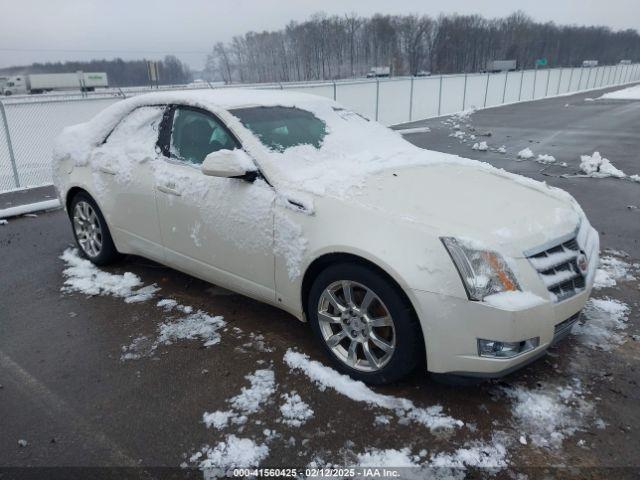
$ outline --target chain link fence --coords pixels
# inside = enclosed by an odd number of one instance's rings
[[[607,66],[545,69],[495,73],[447,75],[426,77],[406,77],[327,82],[238,85],[225,86],[203,84],[187,86],[160,87],[160,91],[199,88],[246,88],[279,89],[305,92],[334,99],[354,111],[387,125],[392,125],[454,113],[471,108],[481,108],[516,102],[533,100],[592,89],[640,81],[640,64]],[[90,94],[70,93],[8,97],[0,102],[0,192],[51,184],[51,153],[54,140],[64,127],[86,121],[106,107],[127,97],[147,93],[150,89],[140,88],[109,90]]]

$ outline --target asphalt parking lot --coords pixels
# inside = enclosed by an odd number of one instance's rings
[[[599,478],[604,474],[593,467],[617,468],[613,476],[633,478],[640,466],[640,274],[594,292],[594,297],[615,299],[628,307],[626,326],[618,331],[623,339],[609,350],[598,349],[574,336],[552,349],[543,359],[501,380],[469,385],[446,385],[420,372],[398,385],[374,388],[375,392],[409,400],[418,407],[441,406],[444,413],[465,425],[442,431],[404,420],[381,406],[351,399],[333,388],[322,388],[301,370],[294,370],[282,359],[291,347],[328,366],[308,327],[276,309],[223,290],[138,257],[127,257],[106,271],[116,274],[133,271],[145,284],[160,287],[151,300],[131,304],[116,296],[62,292],[64,261],[59,257],[73,242],[70,226],[62,210],[14,219],[0,227],[0,432],[0,467],[93,466],[163,467],[198,466],[190,457],[207,445],[214,446],[232,434],[269,446],[262,466],[349,465],[361,452],[406,449],[432,467],[443,457],[460,460],[465,452],[482,451],[531,478],[559,474],[550,467],[583,467],[577,470],[562,470],[563,477]],[[439,118],[403,127],[429,126],[430,132],[407,135],[409,140],[422,147],[482,160],[565,189],[577,198],[600,235],[603,250],[611,249],[629,265],[640,263],[640,208],[640,190],[640,184],[624,180],[575,177],[580,155],[599,151],[627,174],[640,174],[640,101],[588,101],[602,92],[589,93],[479,111],[470,116],[465,130],[492,135],[480,138],[493,147],[506,146],[507,154],[472,150],[470,143],[452,137],[453,127]],[[151,338],[171,315],[155,304],[164,298],[225,319],[219,343],[206,347],[198,339],[162,344],[138,358],[125,359],[122,354],[139,337]],[[274,391],[244,423],[216,430],[203,424],[203,413],[229,409],[229,400],[250,385],[246,377],[261,368],[275,372]],[[527,404],[527,392],[550,397],[562,418],[554,432],[535,425],[536,414],[542,424],[548,420],[543,411],[527,416],[517,409]],[[295,392],[310,406],[314,415],[300,426],[289,425],[281,419],[282,394]],[[516,153],[525,147],[567,163],[568,167],[545,167],[533,161],[517,161]],[[546,447],[534,438],[547,435],[550,439]],[[506,452],[492,452],[491,446],[503,445]],[[1,479],[21,472],[4,470]],[[177,470],[181,474],[197,475],[193,470]],[[510,479],[510,473],[496,473]]]

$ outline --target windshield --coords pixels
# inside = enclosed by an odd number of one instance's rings
[[[289,107],[272,106],[274,107],[257,107],[243,108],[230,110],[230,113],[237,117],[243,125],[254,133],[264,145],[274,151],[283,152],[289,148],[300,145],[311,145],[319,149],[326,135],[326,127],[324,122],[316,117],[310,111]]]

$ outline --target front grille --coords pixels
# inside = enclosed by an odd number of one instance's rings
[[[535,269],[537,270],[549,292],[553,295],[556,302],[562,301],[575,295],[585,289],[585,277],[580,270],[577,263],[578,256],[582,253],[578,244],[576,236],[570,239],[538,252],[527,257]]]
[[[580,317],[580,312],[578,312],[566,320],[556,325],[554,329],[554,335],[552,343],[556,343],[565,337],[569,334],[573,325],[579,321]]]

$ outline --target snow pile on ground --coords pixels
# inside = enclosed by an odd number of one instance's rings
[[[539,154],[535,160],[538,163],[544,165],[557,165],[563,167],[567,167],[567,163],[565,162],[557,162],[556,158],[554,156],[547,154]]]
[[[600,256],[600,263],[595,275],[594,284],[594,289],[608,288],[616,286],[618,281],[633,281],[637,279],[634,275],[635,271],[640,270],[640,264],[631,264],[624,260],[628,255],[624,253],[610,250],[607,255]]]
[[[531,149],[530,148],[526,148],[518,152],[518,158],[525,160],[533,158],[535,156]]]
[[[323,391],[327,388],[331,388],[355,401],[366,403],[373,407],[386,409],[394,412],[399,418],[401,423],[415,422],[423,425],[432,430],[445,429],[451,429],[463,426],[463,422],[444,414],[442,406],[437,405],[426,408],[416,407],[413,402],[407,399],[380,394],[373,391],[363,383],[352,379],[316,361],[312,360],[306,355],[289,349],[284,356],[284,361],[292,371],[300,371],[308,377]]]
[[[494,438],[490,444],[486,444],[478,442],[473,442],[466,446],[458,449],[451,453],[440,452],[436,454],[432,454],[429,464],[430,467],[435,468],[463,469],[471,467],[489,469],[499,469],[507,467],[507,450],[503,441],[498,438]]]
[[[486,141],[481,141],[483,142],[474,143],[474,145],[472,147],[473,150],[483,151],[487,151],[488,150],[488,146]]]
[[[271,397],[275,392],[276,387],[274,371],[268,369],[261,369],[244,377],[250,382],[250,387],[242,387],[241,392],[227,401],[233,409],[226,411],[205,412],[203,415],[203,421],[207,427],[212,427],[216,429],[225,429],[230,422],[239,425],[246,423],[248,415],[256,413],[261,409],[262,405],[269,401]]]
[[[7,225],[8,223],[8,221],[4,219],[0,219],[0,225]]]
[[[556,160],[554,156],[547,154],[539,154],[537,157],[536,162],[543,164],[552,164],[556,162]]]
[[[211,346],[220,342],[220,337],[218,330],[226,325],[222,316],[212,316],[200,310],[196,312],[171,322],[162,323],[159,327],[159,334],[156,342],[160,344],[169,345],[180,340],[187,340],[200,339],[205,347]]]
[[[585,428],[588,418],[593,410],[593,405],[584,398],[584,393],[579,380],[574,379],[572,385],[562,387],[545,384],[534,390],[522,386],[508,387],[503,387],[502,391],[513,401],[512,408],[514,427],[521,436],[521,443],[531,443],[536,446],[556,449],[561,447],[564,440]]]
[[[160,345],[169,345],[182,340],[201,340],[204,346],[208,347],[219,343],[221,339],[219,332],[226,324],[222,316],[213,316],[201,310],[194,311],[193,307],[179,304],[173,299],[161,299],[155,305],[166,313],[177,312],[185,315],[173,317],[169,320],[159,324],[157,337],[153,338],[146,335],[142,335],[134,339],[130,345],[122,347],[121,361],[135,360],[152,355]]]
[[[505,154],[507,153],[507,150],[505,145],[503,145],[496,150],[498,153]]]
[[[100,270],[90,261],[80,257],[77,248],[67,248],[60,257],[67,264],[62,273],[65,278],[64,284],[61,290],[66,293],[71,292],[79,292],[90,296],[103,295],[110,295],[115,297],[124,298],[126,303],[142,302],[151,299],[159,289],[156,285],[144,286],[142,280],[136,275],[130,272],[122,274],[114,274]]]
[[[599,152],[595,151],[592,155],[581,155],[581,162],[579,168],[588,176],[599,178],[611,177],[620,178],[626,178],[627,176],[624,172],[615,167],[608,159],[602,157]]]
[[[607,298],[600,299],[592,298],[587,301],[583,313],[585,321],[581,322],[574,326],[572,332],[582,344],[591,348],[608,351],[625,342],[625,337],[622,332],[627,328],[627,319],[630,309],[628,305],[618,300]]]
[[[299,427],[305,423],[314,416],[314,412],[307,403],[302,400],[299,394],[294,391],[294,392],[282,394],[282,398],[286,401],[279,407],[282,414],[282,421],[287,425],[295,427]]]
[[[362,453],[356,454],[355,466],[363,468],[372,467],[398,468],[409,467],[413,470],[402,472],[409,478],[466,479],[465,470],[469,468],[496,469],[502,469],[508,466],[507,459],[507,449],[501,435],[496,435],[490,443],[472,442],[451,452],[433,452],[428,456],[428,451],[424,450],[414,455],[407,446],[400,449],[383,449],[369,448]]]
[[[226,437],[225,441],[220,442],[214,447],[206,446],[191,456],[189,460],[193,463],[197,462],[200,469],[203,470],[204,478],[211,478],[228,477],[232,476],[234,468],[255,468],[269,455],[269,448],[264,444],[259,444],[252,440],[247,438],[239,438],[232,434]]]
[[[606,93],[599,98],[603,99],[608,99],[631,100],[640,100],[640,85],[636,85],[631,87],[611,92]]]
[[[369,449],[365,452],[357,455],[357,465],[360,467],[367,467],[378,468],[383,467],[390,468],[413,467],[420,467],[420,457],[412,455],[410,449],[406,447],[399,450],[395,449]]]

